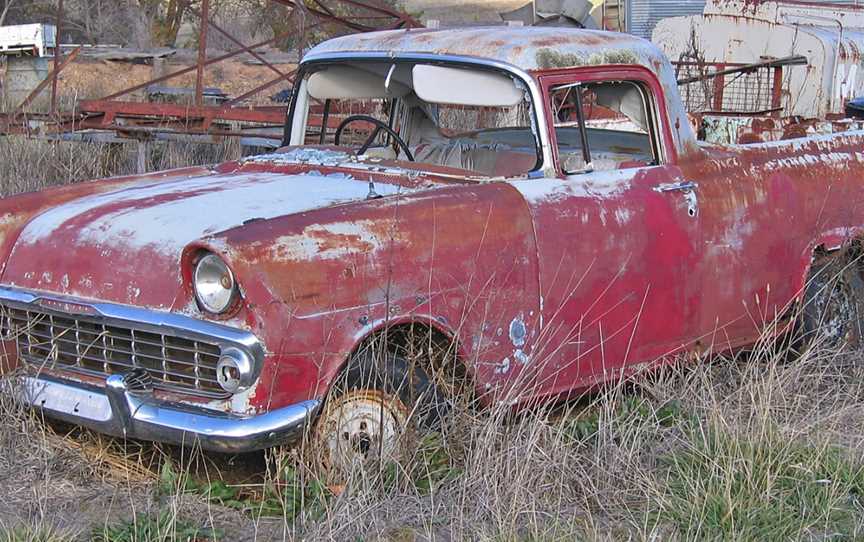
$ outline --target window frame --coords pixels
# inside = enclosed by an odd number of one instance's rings
[[[649,111],[647,111],[651,119],[650,134],[652,145],[657,153],[657,165],[676,164],[678,158],[671,131],[662,86],[654,73],[641,66],[619,65],[621,66],[598,66],[549,70],[537,75],[544,99],[543,108],[547,120],[548,133],[555,169],[559,176],[580,175],[591,173],[566,173],[560,160],[557,134],[555,128],[556,123],[552,108],[551,93],[553,89],[573,84],[584,84],[621,81],[635,83],[643,89]]]
[[[527,89],[531,107],[531,131],[534,137],[536,157],[534,166],[527,173],[509,178],[539,178],[548,176],[555,170],[554,151],[552,143],[548,138],[549,132],[546,100],[534,71],[526,70],[510,64],[494,60],[457,55],[429,53],[342,52],[333,52],[307,55],[299,64],[294,77],[295,84],[287,110],[283,129],[282,146],[290,146],[295,132],[305,133],[308,111],[308,102],[301,96],[306,90],[306,76],[320,66],[350,62],[376,62],[387,61],[395,63],[404,62],[419,63],[486,70],[505,73],[519,80]]]

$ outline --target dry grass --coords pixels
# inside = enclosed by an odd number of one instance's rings
[[[459,400],[441,432],[413,437],[403,456],[358,472],[344,487],[329,486],[297,460],[295,451],[278,449],[248,456],[220,456],[110,439],[43,420],[3,397],[0,408],[0,542],[26,540],[188,540],[208,538],[223,540],[614,540],[850,540],[864,537],[862,449],[864,418],[861,353],[811,348],[794,360],[767,337],[750,354],[731,357],[708,356],[687,365],[668,367],[558,409],[539,408],[515,417],[505,406],[480,411]],[[0,193],[10,193],[128,171],[130,157],[116,150],[98,146],[85,153],[72,144],[0,139]],[[231,151],[217,149],[199,157],[205,162]],[[171,161],[153,156],[154,165],[165,166]],[[179,152],[172,160],[195,159]]]
[[[137,171],[137,148],[135,144],[84,143],[28,139],[23,136],[0,137],[0,197],[42,189],[47,187],[106,177],[133,174]],[[146,166],[148,172],[191,165],[212,164],[239,158],[241,151],[238,140],[227,137],[224,142],[218,145],[172,142],[159,142],[150,145]]]
[[[7,497],[0,508],[0,534],[14,524],[20,532],[73,534],[82,540],[99,531],[105,540],[183,540],[186,532],[206,533],[221,540],[570,540],[574,539],[851,540],[864,536],[864,516],[860,500],[864,487],[861,454],[864,407],[860,354],[808,351],[792,364],[766,346],[750,355],[666,369],[639,379],[636,384],[619,385],[561,410],[539,410],[514,417],[504,407],[483,411],[458,407],[442,432],[415,439],[402,458],[358,472],[344,487],[327,487],[288,450],[228,458],[110,440],[77,430],[64,435],[6,400],[0,425],[0,486]],[[120,531],[137,533],[138,538],[119,538]],[[94,506],[78,506],[90,498]]]

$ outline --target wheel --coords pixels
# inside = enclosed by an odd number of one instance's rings
[[[805,289],[799,325],[801,347],[816,346],[831,349],[859,346],[862,338],[862,325],[861,318],[864,313],[864,283],[861,276],[861,269],[857,258],[851,258],[845,255],[838,255],[829,257],[813,265]]]
[[[450,407],[422,364],[410,362],[404,352],[397,349],[376,352],[371,348],[365,348],[351,359],[346,369],[333,385],[313,431],[311,450],[315,460],[331,480],[344,480],[359,467],[372,462],[396,459],[405,443],[405,434],[412,429],[437,430]]]

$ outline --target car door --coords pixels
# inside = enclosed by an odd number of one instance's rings
[[[795,314],[793,302],[801,292],[803,276],[801,270],[809,262],[811,255],[809,244],[820,232],[807,217],[819,217],[821,224],[830,224],[828,191],[802,191],[787,172],[735,164],[723,171],[693,171],[701,180],[699,188],[703,257],[703,296],[700,334],[704,337],[703,341],[715,350],[729,350],[754,343],[764,332],[773,333],[780,332]],[[854,195],[838,193],[836,185],[831,192],[836,202],[856,200]],[[809,183],[808,187],[817,187],[820,183]]]
[[[547,100],[546,111],[560,177],[512,182],[523,193],[532,214],[538,249],[542,325],[529,361],[532,371],[523,371],[523,380],[532,383],[534,394],[554,394],[588,387],[635,369],[640,364],[695,347],[700,298],[699,266],[700,258],[698,197],[695,184],[683,177],[676,161],[659,83],[647,69],[622,67],[613,69],[579,69],[539,78]]]

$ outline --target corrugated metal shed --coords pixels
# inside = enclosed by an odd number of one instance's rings
[[[705,0],[627,0],[627,27],[629,32],[643,38],[650,39],[653,29],[659,20],[670,17],[701,14],[704,8]]]

